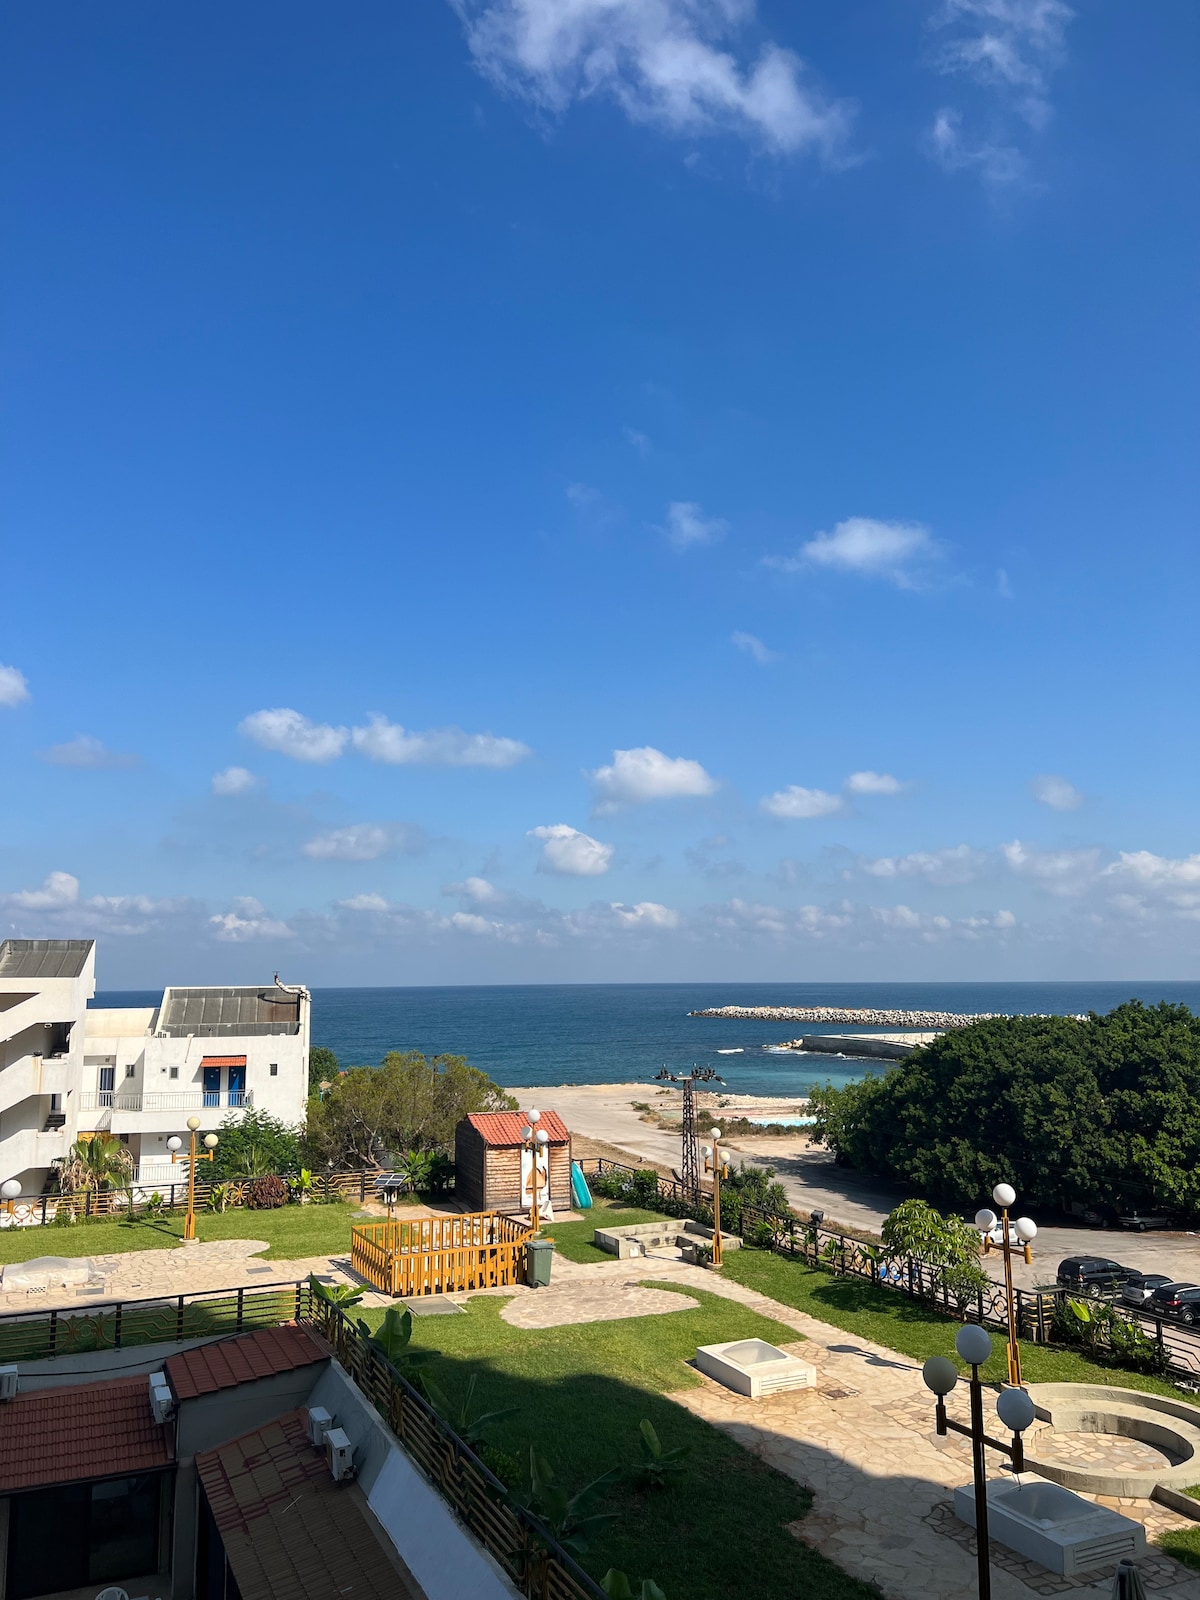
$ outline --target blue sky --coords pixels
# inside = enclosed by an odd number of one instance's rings
[[[0,929],[13,935],[97,935],[103,986],[287,976],[312,983],[1194,976],[1200,941],[1196,728],[1196,74],[1200,24],[1189,0],[1138,7],[1099,0],[914,0],[817,6],[746,0],[461,0],[461,4],[181,6],[10,8],[3,26],[3,573],[0,614]]]

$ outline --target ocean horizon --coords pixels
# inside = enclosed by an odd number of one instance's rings
[[[886,1069],[888,1064],[834,1056],[771,1052],[769,1047],[803,1032],[865,1032],[861,1027],[689,1017],[691,1011],[722,1005],[805,1006],[1023,1014],[1104,1012],[1127,1000],[1182,1003],[1200,1012],[1200,982],[1127,981],[1027,983],[720,983],[434,986],[313,989],[312,1043],[333,1049],[343,1066],[377,1065],[387,1051],[411,1049],[464,1056],[504,1087],[651,1081],[661,1066],[687,1071],[693,1064],[714,1066],[733,1093],[802,1097],[814,1083],[843,1084]],[[159,991],[100,991],[95,1005],[148,1006],[162,999]]]

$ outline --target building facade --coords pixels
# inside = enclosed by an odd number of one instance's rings
[[[95,943],[89,940],[7,940],[0,944],[0,1181],[17,1178],[24,1194],[38,1195],[54,1184],[56,1166],[79,1136],[102,1131],[116,1135],[129,1147],[138,1184],[153,1188],[179,1181],[183,1169],[171,1164],[166,1139],[185,1132],[188,1117],[199,1116],[201,1133],[217,1130],[228,1116],[249,1108],[261,1109],[291,1125],[303,1121],[307,1096],[311,1000],[306,988],[273,983],[255,987],[166,988],[158,1004],[140,1009],[90,1007],[95,991]]]

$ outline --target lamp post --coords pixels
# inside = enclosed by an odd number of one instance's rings
[[[0,1198],[4,1203],[4,1208],[9,1218],[9,1225],[12,1226],[15,1203],[21,1192],[21,1185],[18,1179],[9,1179],[0,1184]]]
[[[1013,1232],[1023,1249],[1025,1264],[1032,1262],[1031,1242],[1037,1235],[1036,1223],[1024,1216],[1010,1224],[1009,1208],[1015,1204],[1016,1192],[1010,1184],[1000,1182],[992,1191],[993,1202],[1000,1208],[1003,1230],[1001,1247],[1004,1262],[1008,1335],[1008,1355],[1009,1383],[1017,1388],[1022,1386],[1019,1347],[1015,1315],[1012,1270]],[[975,1218],[975,1227],[980,1231],[985,1255],[992,1247],[991,1232],[997,1224],[997,1216],[989,1209],[979,1210]]]
[[[991,1354],[991,1338],[978,1324],[967,1324],[957,1332],[955,1346],[960,1358],[971,1366],[969,1427],[947,1417],[944,1397],[955,1387],[959,1373],[948,1357],[934,1356],[925,1361],[922,1371],[923,1383],[937,1396],[936,1431],[940,1437],[952,1431],[970,1439],[972,1448],[979,1600],[991,1600],[986,1469],[986,1447],[990,1447],[1011,1458],[1013,1473],[1024,1471],[1022,1432],[1034,1421],[1035,1413],[1033,1402],[1025,1389],[1004,1389],[998,1397],[996,1407],[1000,1422],[1013,1432],[1011,1445],[991,1437],[984,1432],[983,1402],[979,1368]]]
[[[545,1152],[549,1142],[549,1135],[545,1130],[538,1127],[541,1115],[540,1110],[533,1109],[528,1113],[529,1123],[522,1130],[522,1147],[530,1152],[531,1160],[531,1194],[530,1227],[536,1231],[540,1225],[540,1211],[538,1197],[538,1157]],[[547,1187],[549,1187],[549,1169],[547,1175]]]
[[[712,1265],[716,1267],[722,1264],[720,1206],[720,1186],[721,1178],[728,1175],[728,1164],[719,1146],[722,1130],[716,1127],[711,1128],[712,1146],[703,1146],[704,1172],[711,1173],[713,1180],[713,1215],[714,1221]]]
[[[183,1141],[179,1136],[171,1136],[167,1141],[167,1147],[171,1152],[171,1160],[173,1164],[180,1160],[187,1160],[189,1164],[188,1189],[188,1205],[183,1238],[186,1243],[196,1239],[195,1218],[195,1177],[197,1161],[202,1159],[213,1160],[218,1138],[214,1133],[205,1134],[202,1142],[206,1148],[203,1153],[197,1153],[197,1131],[200,1125],[200,1118],[192,1115],[187,1121],[190,1139],[189,1153],[185,1158],[179,1154]]]

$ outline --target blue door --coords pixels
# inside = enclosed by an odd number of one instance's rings
[[[228,1070],[228,1105],[238,1107],[244,1105],[245,1095],[245,1080],[246,1070],[245,1065],[233,1065]]]
[[[220,1102],[221,1072],[220,1067],[204,1067],[203,1072],[203,1106],[218,1106]]]

